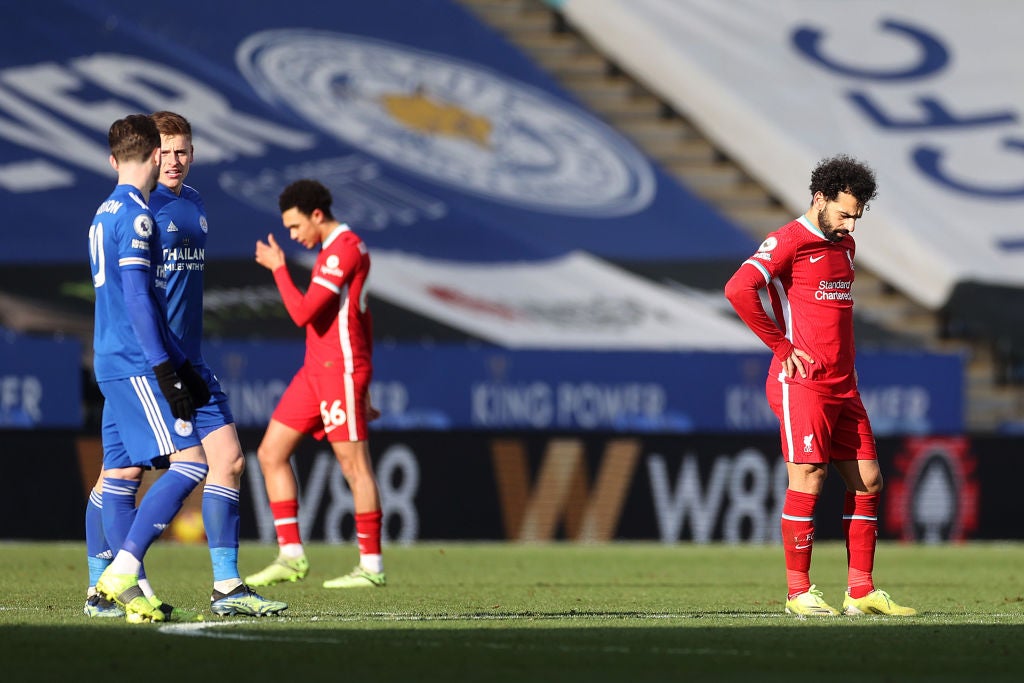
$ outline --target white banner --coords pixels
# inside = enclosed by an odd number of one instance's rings
[[[614,60],[691,119],[714,141],[798,215],[810,204],[809,173],[819,159],[838,153],[849,153],[874,167],[879,178],[879,195],[857,229],[858,259],[924,306],[940,308],[959,281],[1024,287],[1024,48],[1018,34],[1024,23],[1024,3],[994,0],[983,3],[955,0],[893,2],[884,0],[566,0],[563,9],[570,22]]]
[[[403,252],[377,250],[372,253],[370,288],[374,295],[494,343],[511,348],[651,350],[696,350],[765,351],[762,343],[730,314],[722,314],[701,298],[661,286],[578,251],[553,260],[506,263],[471,263],[434,260]]]

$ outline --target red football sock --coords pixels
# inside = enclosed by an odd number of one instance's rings
[[[781,523],[782,537],[787,573],[788,598],[806,592],[810,589],[809,572],[814,534],[814,525],[813,516],[818,496],[814,494],[799,492],[787,489]]]
[[[298,522],[298,501],[294,499],[269,503],[273,517],[278,545],[283,546],[287,544],[301,544],[301,540]]]
[[[382,513],[379,509],[375,511],[355,514],[355,525],[360,555],[381,555],[381,537]]]
[[[845,497],[843,523],[846,537],[848,560],[848,588],[852,598],[862,598],[874,589],[872,576],[874,557],[877,541],[879,494],[857,494],[847,491]]]

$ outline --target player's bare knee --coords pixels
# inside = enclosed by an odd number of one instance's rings
[[[211,455],[209,459],[209,464],[210,470],[209,475],[212,481],[238,481],[243,473],[245,465],[245,458],[239,450],[233,453],[227,453],[219,452],[215,455]]]
[[[234,451],[231,456],[225,459],[222,466],[226,475],[236,479],[242,475],[245,467],[245,458],[241,451]]]
[[[103,477],[108,478],[130,481],[142,481],[143,471],[141,467],[129,467],[127,468],[116,468],[108,469],[103,471]]]
[[[262,469],[280,466],[288,460],[288,455],[283,457],[279,450],[268,446],[262,442],[257,449],[257,459]]]
[[[359,467],[355,464],[351,458],[339,458],[338,462],[343,475],[348,482],[358,481],[360,478],[361,472]]]
[[[187,462],[200,463],[208,465],[208,461],[205,450],[200,446],[194,446],[177,451],[169,456],[169,460],[173,463],[180,462]]]
[[[789,488],[801,492],[817,494],[822,490],[828,472],[827,468],[815,463],[790,463],[788,468]]]
[[[368,479],[372,479],[373,475],[372,466],[368,458],[362,457],[346,452],[336,452],[336,459],[344,477],[351,487],[362,484]]]

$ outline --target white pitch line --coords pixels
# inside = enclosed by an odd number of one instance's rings
[[[200,622],[196,623],[163,625],[158,628],[161,634],[195,637],[203,637],[244,641],[264,641],[287,643],[343,644],[342,638],[292,638],[283,633],[273,634],[233,633],[222,632],[223,629],[245,624],[245,622]],[[572,646],[561,644],[547,644],[543,645],[474,640],[470,643],[460,643],[456,640],[426,637],[417,639],[417,645],[423,647],[441,647],[461,644],[466,647],[522,651],[555,651],[565,653],[580,653],[595,652],[621,654],[633,654],[634,648],[618,645],[590,646]],[[637,653],[677,656],[723,656],[744,657],[752,655],[751,651],[728,648],[669,648],[651,647],[635,649]]]
[[[709,614],[679,613],[518,613],[497,614],[489,613],[467,614],[433,614],[377,612],[358,615],[324,617],[317,615],[302,620],[289,615],[279,619],[293,623],[305,621],[311,623],[395,622],[447,622],[470,621],[530,621],[577,620],[581,621],[668,620],[707,618]],[[160,629],[181,635],[190,635],[218,627],[244,626],[257,622],[245,621],[208,621],[203,622],[160,625]],[[794,617],[780,613],[731,613],[728,615],[739,618],[790,619]]]
[[[339,640],[335,638],[301,638],[283,637],[285,633],[268,634],[252,633],[225,633],[220,630],[236,626],[245,626],[244,622],[204,622],[160,625],[159,630],[161,634],[195,637],[203,637],[233,640],[248,641],[297,642],[304,643],[339,644]]]
[[[567,620],[571,621],[688,620],[729,616],[741,619],[785,620],[816,621],[796,618],[780,612],[678,613],[524,613],[432,614],[378,612],[349,616],[327,616],[315,615],[305,619],[281,616],[280,620],[295,624],[307,623],[328,626],[338,624],[361,622],[365,623],[509,621],[544,621]],[[288,632],[258,633],[229,633],[233,627],[247,626],[256,623],[249,621],[209,621],[194,623],[166,624],[159,626],[160,634],[247,641],[292,642],[328,644],[339,644],[343,640],[329,636],[317,637],[289,637]],[[927,624],[937,619],[957,624],[994,624],[1006,619],[1018,620],[1021,614],[998,613],[982,615],[924,615]],[[737,650],[665,649],[652,648],[644,651],[653,653],[698,655],[707,654],[746,656],[750,652]],[[825,624],[866,620],[883,621],[890,618],[872,616],[856,617],[840,617],[820,621]],[[499,649],[523,647],[499,642],[487,643],[475,642],[475,646]],[[918,620],[914,618],[899,618],[900,623],[911,625]],[[437,646],[448,644],[448,640],[422,643]],[[577,648],[583,651],[593,651],[601,648]],[[542,649],[558,649],[553,645]]]

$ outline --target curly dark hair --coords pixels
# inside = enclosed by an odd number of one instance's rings
[[[877,184],[874,171],[865,164],[848,155],[841,154],[821,160],[811,173],[810,191],[813,195],[820,191],[827,200],[834,201],[842,191],[853,196],[866,210],[868,203],[877,196]]]
[[[333,201],[330,191],[321,183],[312,179],[302,179],[293,182],[284,189],[279,196],[279,208],[282,213],[292,208],[297,208],[299,212],[307,216],[311,216],[314,210],[320,209],[326,219],[333,220],[331,206]]]

